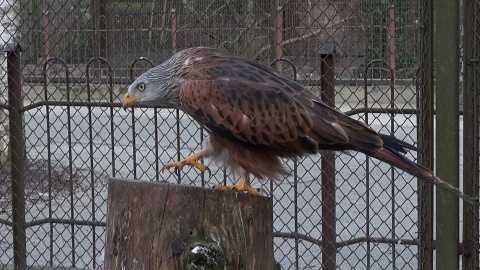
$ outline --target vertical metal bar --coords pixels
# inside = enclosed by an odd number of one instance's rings
[[[132,107],[132,132],[133,164],[133,170],[134,178],[136,178],[136,150],[135,121],[134,110]],[[134,79],[134,67],[136,63],[140,61],[144,61],[148,63],[150,69],[154,66],[153,62],[148,58],[144,57],[140,57],[133,61],[129,68],[130,78],[130,83],[133,83]],[[158,180],[159,178],[159,174],[158,147],[158,143],[155,147],[155,152],[156,174]],[[154,111],[154,115],[155,127],[157,126],[157,110],[155,107]],[[111,68],[106,59],[102,60],[108,65],[109,73],[113,74]],[[155,128],[155,141],[158,142],[158,128]],[[113,88],[113,80],[112,75],[109,76],[111,90]],[[112,135],[113,137],[113,129],[114,127],[112,122]],[[114,142],[112,137],[112,150]],[[110,98],[113,100],[113,93]],[[113,115],[113,106],[111,112]]]
[[[47,10],[43,12],[44,21],[43,19],[44,26],[43,30],[44,38],[44,47],[45,59],[49,59],[50,57],[50,39],[51,35],[50,26],[50,20],[49,11]],[[44,72],[46,72],[46,76],[44,78],[48,81],[44,82],[48,85],[50,76],[49,69],[45,69]]]
[[[203,145],[204,139],[205,134],[204,136],[204,129],[202,128],[200,128],[199,137],[200,135],[200,145],[204,146]],[[201,186],[204,187],[205,187],[205,172],[201,172],[200,176],[201,178]],[[206,160],[202,158],[202,162],[204,163],[205,161]]]
[[[110,131],[111,144],[112,150],[111,148],[112,156],[111,160],[112,172],[112,177],[115,177],[115,160],[114,141],[115,143],[114,137],[113,104],[113,72],[111,66],[105,58],[105,61],[108,66],[108,80],[109,78],[108,85],[109,89],[110,109],[110,124],[111,122]],[[97,240],[96,233],[96,225],[92,225],[92,235],[93,251],[92,258],[96,258],[97,258],[97,251],[96,238]],[[93,184],[92,187],[92,220],[96,222],[96,217],[95,215],[96,211],[95,206],[96,208],[95,199],[95,189]],[[94,259],[93,262],[93,269],[97,269],[97,261]]]
[[[390,63],[390,67],[394,70],[395,70],[396,64],[396,50],[395,29],[395,8],[394,4],[391,4],[389,10],[390,23],[389,24],[389,39],[388,44],[389,42]]]
[[[177,13],[175,9],[171,9],[172,27],[172,53],[176,53],[177,51],[178,44],[177,43]],[[176,124],[176,133],[177,139],[176,137],[177,147],[177,158],[178,162],[181,158],[180,147],[180,113],[178,109],[175,110]],[[177,183],[181,183],[181,170],[177,170]]]
[[[8,100],[9,108],[9,148],[12,183],[12,202],[13,214],[12,212],[13,227],[14,270],[27,269],[26,256],[26,231],[25,208],[25,192],[24,187],[25,183],[24,174],[26,158],[25,141],[23,126],[23,117],[21,113],[21,109],[23,105],[21,82],[21,74],[20,57],[21,49],[19,45],[15,43],[9,43],[4,46],[4,51],[7,55]]]
[[[460,73],[459,56],[459,36],[460,31],[459,22],[459,1],[443,0],[438,0],[434,2],[435,22],[435,42],[434,49],[436,53],[434,56],[436,65],[436,76],[435,80],[436,100],[436,148],[437,176],[449,183],[458,187],[459,183],[459,80]],[[451,270],[459,268],[459,198],[443,189],[437,187],[436,198],[436,240],[436,265],[438,270],[446,269]]]
[[[370,173],[369,175],[370,167],[370,160],[367,155],[365,161],[366,165],[365,169],[366,173],[365,179],[366,193],[365,199],[366,207],[366,212],[365,216],[366,220],[366,232],[365,230],[367,240],[366,243],[367,246],[366,251],[367,255],[366,269],[370,269],[371,263],[371,259],[370,226],[370,219],[371,221],[370,214]],[[364,69],[364,108],[366,109],[365,116],[365,123],[368,127],[369,124],[368,105],[368,76],[367,74],[370,64],[369,62]]]
[[[69,146],[68,155],[68,168],[70,179],[70,202],[71,204],[70,213],[72,221],[75,217],[74,209],[74,198],[73,175],[73,170],[72,137],[71,114],[71,105],[67,105],[67,128],[68,132],[67,137],[67,142]],[[59,58],[58,59],[62,64],[65,71],[66,84],[67,92],[67,102],[71,101],[70,100],[70,89],[68,67],[65,61]],[[71,238],[72,244],[72,250],[75,250],[75,225],[71,224],[72,240]],[[75,267],[76,263],[76,253],[72,251],[72,266]]]
[[[395,231],[396,226],[395,209],[396,209],[395,204],[395,186],[394,182],[395,178],[395,170],[393,166],[391,166],[391,192],[392,196],[391,201],[391,237],[395,239],[396,237],[396,229]],[[390,76],[390,108],[395,109],[395,71],[393,66],[389,66]],[[394,136],[395,128],[395,114],[392,112],[390,115],[390,134]],[[391,243],[392,253],[392,264],[395,268],[396,256],[396,245]],[[392,16],[393,4],[391,7],[391,11],[390,15]],[[395,60],[393,60],[393,65],[395,65]],[[395,59],[395,53],[392,54],[394,55],[393,59]],[[393,19],[395,17],[390,17]]]
[[[395,70],[391,67],[387,61],[380,59],[369,61],[365,66],[364,71],[364,105],[366,110],[365,117],[365,124],[369,126],[369,120],[368,89],[368,73],[371,67],[377,64],[381,64],[382,66],[375,68],[381,72],[388,72],[390,76],[390,108],[395,109],[394,99],[395,101]],[[367,187],[366,196],[366,218],[367,222],[366,226],[367,244],[367,269],[371,269],[371,254],[370,227],[371,213],[369,205],[370,205],[370,172],[370,159],[367,155],[366,160],[366,189]],[[392,195],[391,206],[392,215],[391,224],[392,231],[391,232],[392,238],[395,238],[395,204],[394,200],[395,188],[393,181],[395,178],[395,171],[392,165],[391,168],[391,191]],[[390,128],[392,134],[394,131],[394,119],[395,113],[390,113]],[[391,244],[392,252],[392,259],[391,263],[395,266],[395,244]]]
[[[282,43],[284,38],[283,35],[283,30],[284,32],[283,25],[283,7],[279,6],[276,11],[276,19],[275,40],[275,49],[276,59],[281,59],[283,56],[283,48],[281,44]],[[277,71],[282,72],[283,70],[283,66],[282,64],[279,60],[276,65],[276,67]]]
[[[87,104],[87,109],[88,111],[87,116],[88,124],[88,128],[89,148],[88,146],[90,156],[89,157],[90,162],[89,166],[90,172],[90,182],[92,201],[91,207],[92,213],[92,220],[95,221],[95,203],[94,205],[95,197],[95,190],[94,175],[93,170],[94,172],[93,141],[93,131],[92,110],[92,106]],[[86,70],[86,78],[87,100],[89,103],[92,101],[91,96],[91,90],[90,83],[91,85],[90,77],[89,72],[90,74],[90,68],[95,61],[99,59],[98,57],[92,59],[87,63]],[[95,243],[95,227],[93,224],[93,243]],[[93,258],[95,258],[95,247],[94,250],[94,254]],[[96,262],[94,261],[94,267]],[[73,203],[72,208],[73,210]]]
[[[99,32],[99,53],[97,56],[104,58],[107,58],[107,22],[106,22],[108,14],[107,11],[107,0],[101,0],[98,2],[99,22],[97,31]]]
[[[171,31],[172,39],[172,52],[175,53],[177,52],[177,46],[178,48],[177,39],[177,13],[175,9],[171,9],[171,13],[172,33]]]
[[[335,180],[335,153],[331,151],[323,151],[321,159],[322,207],[322,265],[323,269],[336,269],[336,248],[335,244],[336,238],[336,219]],[[321,56],[320,69],[321,98],[328,106],[335,107],[335,82],[334,59],[334,54],[336,51],[334,44],[325,44],[320,47],[320,58]]]
[[[418,153],[418,157],[419,163],[433,171],[433,163],[434,149],[433,145],[434,139],[434,135],[433,131],[434,125],[434,65],[433,67],[434,59],[433,53],[434,41],[434,15],[433,0],[426,0],[423,9],[420,23],[423,25],[422,30],[422,43],[421,66],[417,73],[416,88],[417,86],[417,104],[419,111],[419,115],[417,118],[418,131],[417,133],[418,145],[425,153]],[[429,270],[433,269],[433,228],[434,224],[433,217],[433,211],[434,207],[433,200],[433,184],[417,179],[418,191],[418,216],[419,222],[418,226],[419,248],[419,269],[425,270]]]
[[[90,168],[90,190],[92,198],[91,205],[91,217],[93,222],[97,221],[96,220],[95,212],[95,177],[93,172],[94,170],[94,156],[93,133],[93,121],[92,106],[87,104],[88,112],[88,116],[87,116],[89,127],[88,134],[89,138]],[[101,57],[97,57],[92,59],[88,62],[86,67],[87,95],[87,100],[89,103],[92,101],[92,97],[90,85],[90,68],[96,61],[100,62],[100,68],[105,69],[101,66],[106,66],[108,73],[108,81],[110,96],[111,101],[113,98],[112,88],[113,84],[112,68],[111,67],[106,59]],[[96,225],[92,225],[92,232],[93,258],[96,258],[96,235],[95,233]],[[93,264],[94,268],[96,268],[96,262],[94,259]],[[111,107],[111,114],[114,107]],[[113,151],[113,142],[112,144],[112,153]],[[113,137],[113,131],[111,135]]]
[[[110,108],[109,106],[110,112],[110,128],[111,158],[111,173],[112,177],[116,177],[116,169],[115,162],[116,158],[115,151],[115,133],[114,112],[114,108],[113,104],[114,100],[113,85],[113,79],[114,78],[110,77],[109,86],[109,90]]]
[[[161,167],[160,169],[160,164],[159,159],[160,161],[159,152],[160,143],[159,140],[159,132],[158,132],[160,128],[158,125],[158,109],[156,108],[153,109],[154,113],[154,137],[155,145],[154,149],[155,161],[155,180],[160,180],[160,173]]]
[[[180,123],[180,110],[178,109],[175,110],[176,128],[176,143],[177,157],[177,161],[180,161],[182,157],[181,156],[181,148]],[[181,170],[177,170],[177,184],[180,184],[181,182]]]
[[[136,179],[136,166],[137,162],[136,161],[136,137],[137,137],[135,133],[135,109],[133,108],[131,108],[131,117],[132,137],[132,152],[133,172],[133,178]],[[131,84],[133,81],[133,65],[136,63],[134,62],[131,66],[130,72],[130,76]]]
[[[68,133],[67,138],[69,147],[68,154],[68,163],[70,179],[69,183],[70,193],[70,217],[73,221],[75,219],[74,194],[73,177],[72,162],[73,164],[72,145],[72,141],[71,136],[72,132],[71,121],[71,105],[67,105],[67,125]],[[71,223],[70,227],[71,231],[71,240],[72,250],[71,254],[72,258],[72,266],[75,267],[76,263],[76,255],[75,248],[76,244],[75,237],[75,225]],[[65,62],[63,67],[66,69],[67,97],[67,101],[70,101],[70,91],[68,75],[68,68]],[[87,79],[88,77],[88,68],[87,70]],[[92,125],[89,125],[90,130]],[[88,90],[88,84],[87,87]]]
[[[136,137],[137,137],[135,133],[135,116],[134,112],[135,112],[134,108],[131,108],[131,113],[132,141],[132,151],[133,171],[133,177],[135,180],[136,176]],[[141,58],[136,60],[130,65],[130,83],[133,83],[134,80],[133,75],[133,68],[136,62],[140,60],[142,60],[145,58]],[[151,63],[150,60],[146,59],[147,61]]]
[[[298,175],[298,162],[295,158],[293,161],[293,189],[294,195],[293,199],[294,207],[294,232],[299,233],[298,210],[298,186],[297,184],[299,180]],[[278,62],[285,62],[289,64],[292,69],[293,73],[293,80],[297,81],[296,80],[298,72],[293,62],[288,59],[284,58],[277,58],[272,61],[270,65],[272,67]],[[295,269],[299,269],[299,238],[295,236],[295,243],[294,247],[295,253]],[[270,180],[270,189],[273,195],[273,180]]]
[[[51,171],[52,173],[51,158],[52,155],[51,150],[51,146],[50,141],[51,143],[50,120],[50,107],[47,102],[45,109],[46,130],[47,148],[47,153],[48,189],[48,218],[51,219],[53,218],[52,200],[52,176]],[[54,258],[53,254],[54,250],[53,249],[54,245],[53,228],[54,227],[52,222],[49,222],[49,262],[52,267],[53,263],[53,258]],[[49,100],[48,91],[48,86],[47,69],[51,60],[52,59],[47,59],[43,67],[44,87],[44,100],[47,101]]]
[[[299,195],[298,188],[298,183],[299,179],[298,174],[298,162],[295,158],[294,163],[293,173],[294,179],[293,185],[294,193],[294,198],[293,196],[294,204],[294,231],[297,235],[299,233],[299,229],[298,214],[299,210],[298,205],[298,199]],[[295,243],[294,247],[295,257],[295,269],[298,270],[299,268],[299,238],[295,236]]]
[[[463,148],[464,180],[463,184],[464,192],[470,196],[475,197],[479,195],[479,181],[480,175],[479,171],[480,157],[479,137],[480,127],[480,95],[480,47],[478,35],[480,30],[478,16],[478,1],[464,0],[464,17],[465,21],[464,26],[464,70],[464,104],[463,113],[464,127]],[[477,269],[479,262],[480,237],[479,232],[480,221],[478,205],[464,204],[463,206],[464,213],[463,236],[462,268],[469,270]]]
[[[132,151],[133,173],[133,178],[136,179],[137,174],[137,170],[136,151],[137,153],[136,144],[136,140],[137,134],[136,136],[135,119],[135,109],[133,108],[131,108],[131,118],[132,136]]]

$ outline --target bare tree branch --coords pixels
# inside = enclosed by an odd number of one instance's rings
[[[283,41],[279,44],[278,45],[283,46],[307,39],[317,35],[318,34],[323,31],[325,31],[334,27],[348,20],[350,18],[346,18],[341,20],[337,23],[333,23],[322,28],[311,32],[301,36],[296,37]],[[259,49],[255,55],[255,57],[257,57],[266,51],[271,49],[274,45],[270,44],[264,46]]]

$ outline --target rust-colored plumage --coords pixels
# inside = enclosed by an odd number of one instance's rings
[[[209,134],[209,142],[194,159],[182,164],[174,163],[169,166],[181,167],[186,164],[192,164],[202,169],[196,161],[199,157],[208,156],[227,165],[245,177],[250,173],[261,179],[266,178],[275,178],[288,172],[282,167],[280,158],[294,158],[316,153],[322,150],[355,150],[388,163],[451,191],[461,197],[473,200],[451,185],[434,176],[430,170],[405,158],[402,154],[408,149],[416,150],[414,147],[390,136],[379,134],[363,124],[330,107],[301,85],[270,68],[247,58],[215,49],[199,47],[181,51],[165,62],[141,75],[130,87],[123,101],[124,106],[131,106],[138,102],[172,108],[179,108],[194,118]]]

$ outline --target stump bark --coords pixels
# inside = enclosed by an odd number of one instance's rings
[[[273,241],[272,198],[241,193],[166,183],[119,179],[109,179],[108,195],[107,234],[105,253],[105,269],[273,269],[277,269],[273,254]]]

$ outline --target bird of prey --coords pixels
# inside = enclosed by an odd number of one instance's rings
[[[204,171],[208,168],[197,160],[208,156],[215,161],[227,166],[240,176],[238,183],[228,187],[217,185],[216,188],[250,192],[256,195],[258,191],[249,184],[249,173],[260,179],[275,179],[288,173],[281,163],[280,158],[295,158],[317,153],[321,150],[332,150],[336,151],[355,150],[399,168],[415,176],[442,187],[469,201],[475,200],[464,194],[455,187],[437,177],[427,168],[404,157],[407,149],[417,150],[415,147],[391,136],[377,133],[363,123],[347,116],[338,110],[329,106],[303,86],[271,68],[242,56],[215,49],[203,47],[195,47],[180,51],[164,62],[140,75],[130,86],[122,101],[123,108],[140,104],[179,109],[192,117],[207,131],[209,135],[200,151],[189,156],[183,161],[166,163],[165,167],[181,169],[187,164]]]

